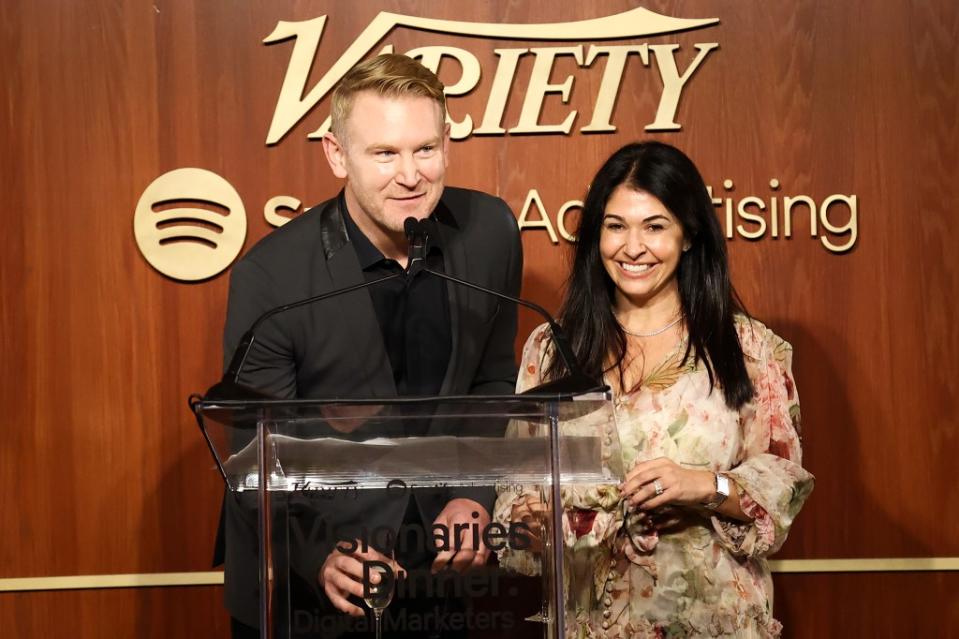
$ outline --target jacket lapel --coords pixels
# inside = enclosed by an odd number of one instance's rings
[[[370,295],[368,290],[360,289],[329,301],[335,305],[335,310],[325,315],[340,323],[341,330],[334,334],[348,336],[342,343],[330,345],[345,354],[345,359],[353,363],[348,372],[361,377],[352,386],[367,389],[362,395],[372,398],[396,397],[396,390],[391,367]],[[364,279],[357,256],[350,243],[339,207],[342,198],[335,198],[320,215],[321,241],[332,286],[330,291],[363,283]]]
[[[467,334],[468,327],[462,325],[470,316],[468,311],[472,292],[467,288],[451,282],[446,282],[449,304],[451,332],[451,351],[448,367],[440,391],[440,395],[449,395],[454,388],[462,388],[456,377],[462,366],[463,351],[462,336]],[[456,220],[441,199],[434,214],[437,223],[436,227],[439,234],[444,258],[444,265],[446,274],[469,281],[470,277],[465,247]]]

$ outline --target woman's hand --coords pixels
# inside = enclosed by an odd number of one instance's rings
[[[715,483],[714,474],[710,471],[687,469],[680,466],[668,458],[662,457],[656,459],[639,463],[628,473],[625,480],[619,487],[623,497],[632,509],[649,511],[667,504],[686,505],[700,505],[708,501],[715,493]]]

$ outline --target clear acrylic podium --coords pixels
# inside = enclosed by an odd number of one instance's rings
[[[317,582],[317,571],[330,553],[364,552],[364,596],[378,589],[368,578],[373,569],[381,570],[383,584],[391,589],[392,599],[382,611],[381,637],[567,637],[566,600],[570,577],[563,560],[562,492],[556,488],[579,484],[616,484],[623,478],[622,459],[612,405],[604,393],[578,395],[469,397],[347,401],[195,400],[191,406],[231,498],[247,504],[259,538],[260,630],[263,638],[374,636],[374,618],[363,599],[351,599],[367,616],[351,617],[335,609]],[[538,569],[525,576],[500,568],[493,557],[484,565],[461,572],[432,565],[437,547],[453,551],[482,542],[494,551],[529,552]],[[510,509],[501,504],[519,494],[541,501],[544,507],[537,520],[509,521]],[[494,518],[489,523],[478,510],[454,522],[436,518],[452,500],[479,502]]]

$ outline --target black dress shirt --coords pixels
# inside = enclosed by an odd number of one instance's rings
[[[448,294],[445,281],[421,272],[409,283],[403,278],[397,278],[368,288],[390,362],[398,396],[429,396],[439,394],[448,366],[451,352],[451,329]],[[352,219],[345,203],[345,198],[340,195],[340,206],[348,234],[367,282],[404,271],[397,261],[385,257],[368,239]],[[426,268],[445,273],[442,249],[431,239],[431,246],[426,258]]]

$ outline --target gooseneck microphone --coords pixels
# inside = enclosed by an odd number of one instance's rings
[[[210,399],[272,399],[273,397],[258,390],[238,383],[244,364],[256,340],[257,329],[267,320],[274,316],[287,311],[375,285],[404,276],[404,273],[394,273],[377,279],[338,289],[270,309],[259,316],[241,338],[234,351],[229,365],[221,380],[207,391],[205,398]]]
[[[553,343],[568,371],[566,376],[527,390],[524,394],[540,394],[545,393],[574,394],[606,390],[605,384],[586,375],[576,359],[565,333],[549,312],[536,303],[502,293],[428,268],[425,261],[429,248],[430,238],[436,235],[435,228],[436,222],[431,218],[419,220],[413,217],[408,217],[403,224],[408,241],[408,255],[407,276],[410,280],[420,272],[437,277],[460,286],[464,286],[531,309],[545,319],[551,330]]]
[[[403,276],[409,281],[423,273],[532,309],[545,319],[551,329],[553,342],[569,373],[564,377],[528,390],[525,394],[572,394],[607,390],[604,384],[584,374],[575,357],[563,330],[548,312],[538,304],[518,298],[427,268],[426,261],[431,239],[436,236],[436,222],[430,218],[419,220],[410,216],[404,222],[404,231],[408,240],[408,261],[405,272],[391,274],[384,277],[338,289],[270,309],[259,316],[241,338],[233,353],[230,363],[221,380],[207,391],[205,398],[210,399],[269,399],[273,397],[258,390],[238,383],[244,365],[256,341],[257,331],[265,321],[284,312],[376,285]]]
[[[220,381],[208,390],[205,396],[208,399],[271,399],[272,397],[259,390],[239,383],[240,376],[244,365],[256,341],[257,331],[265,321],[281,313],[372,286],[404,276],[409,281],[424,267],[432,225],[422,225],[416,218],[410,217],[405,220],[404,229],[409,242],[409,257],[407,267],[404,273],[395,273],[373,280],[331,291],[270,309],[259,316],[241,338],[232,355],[229,366]]]

